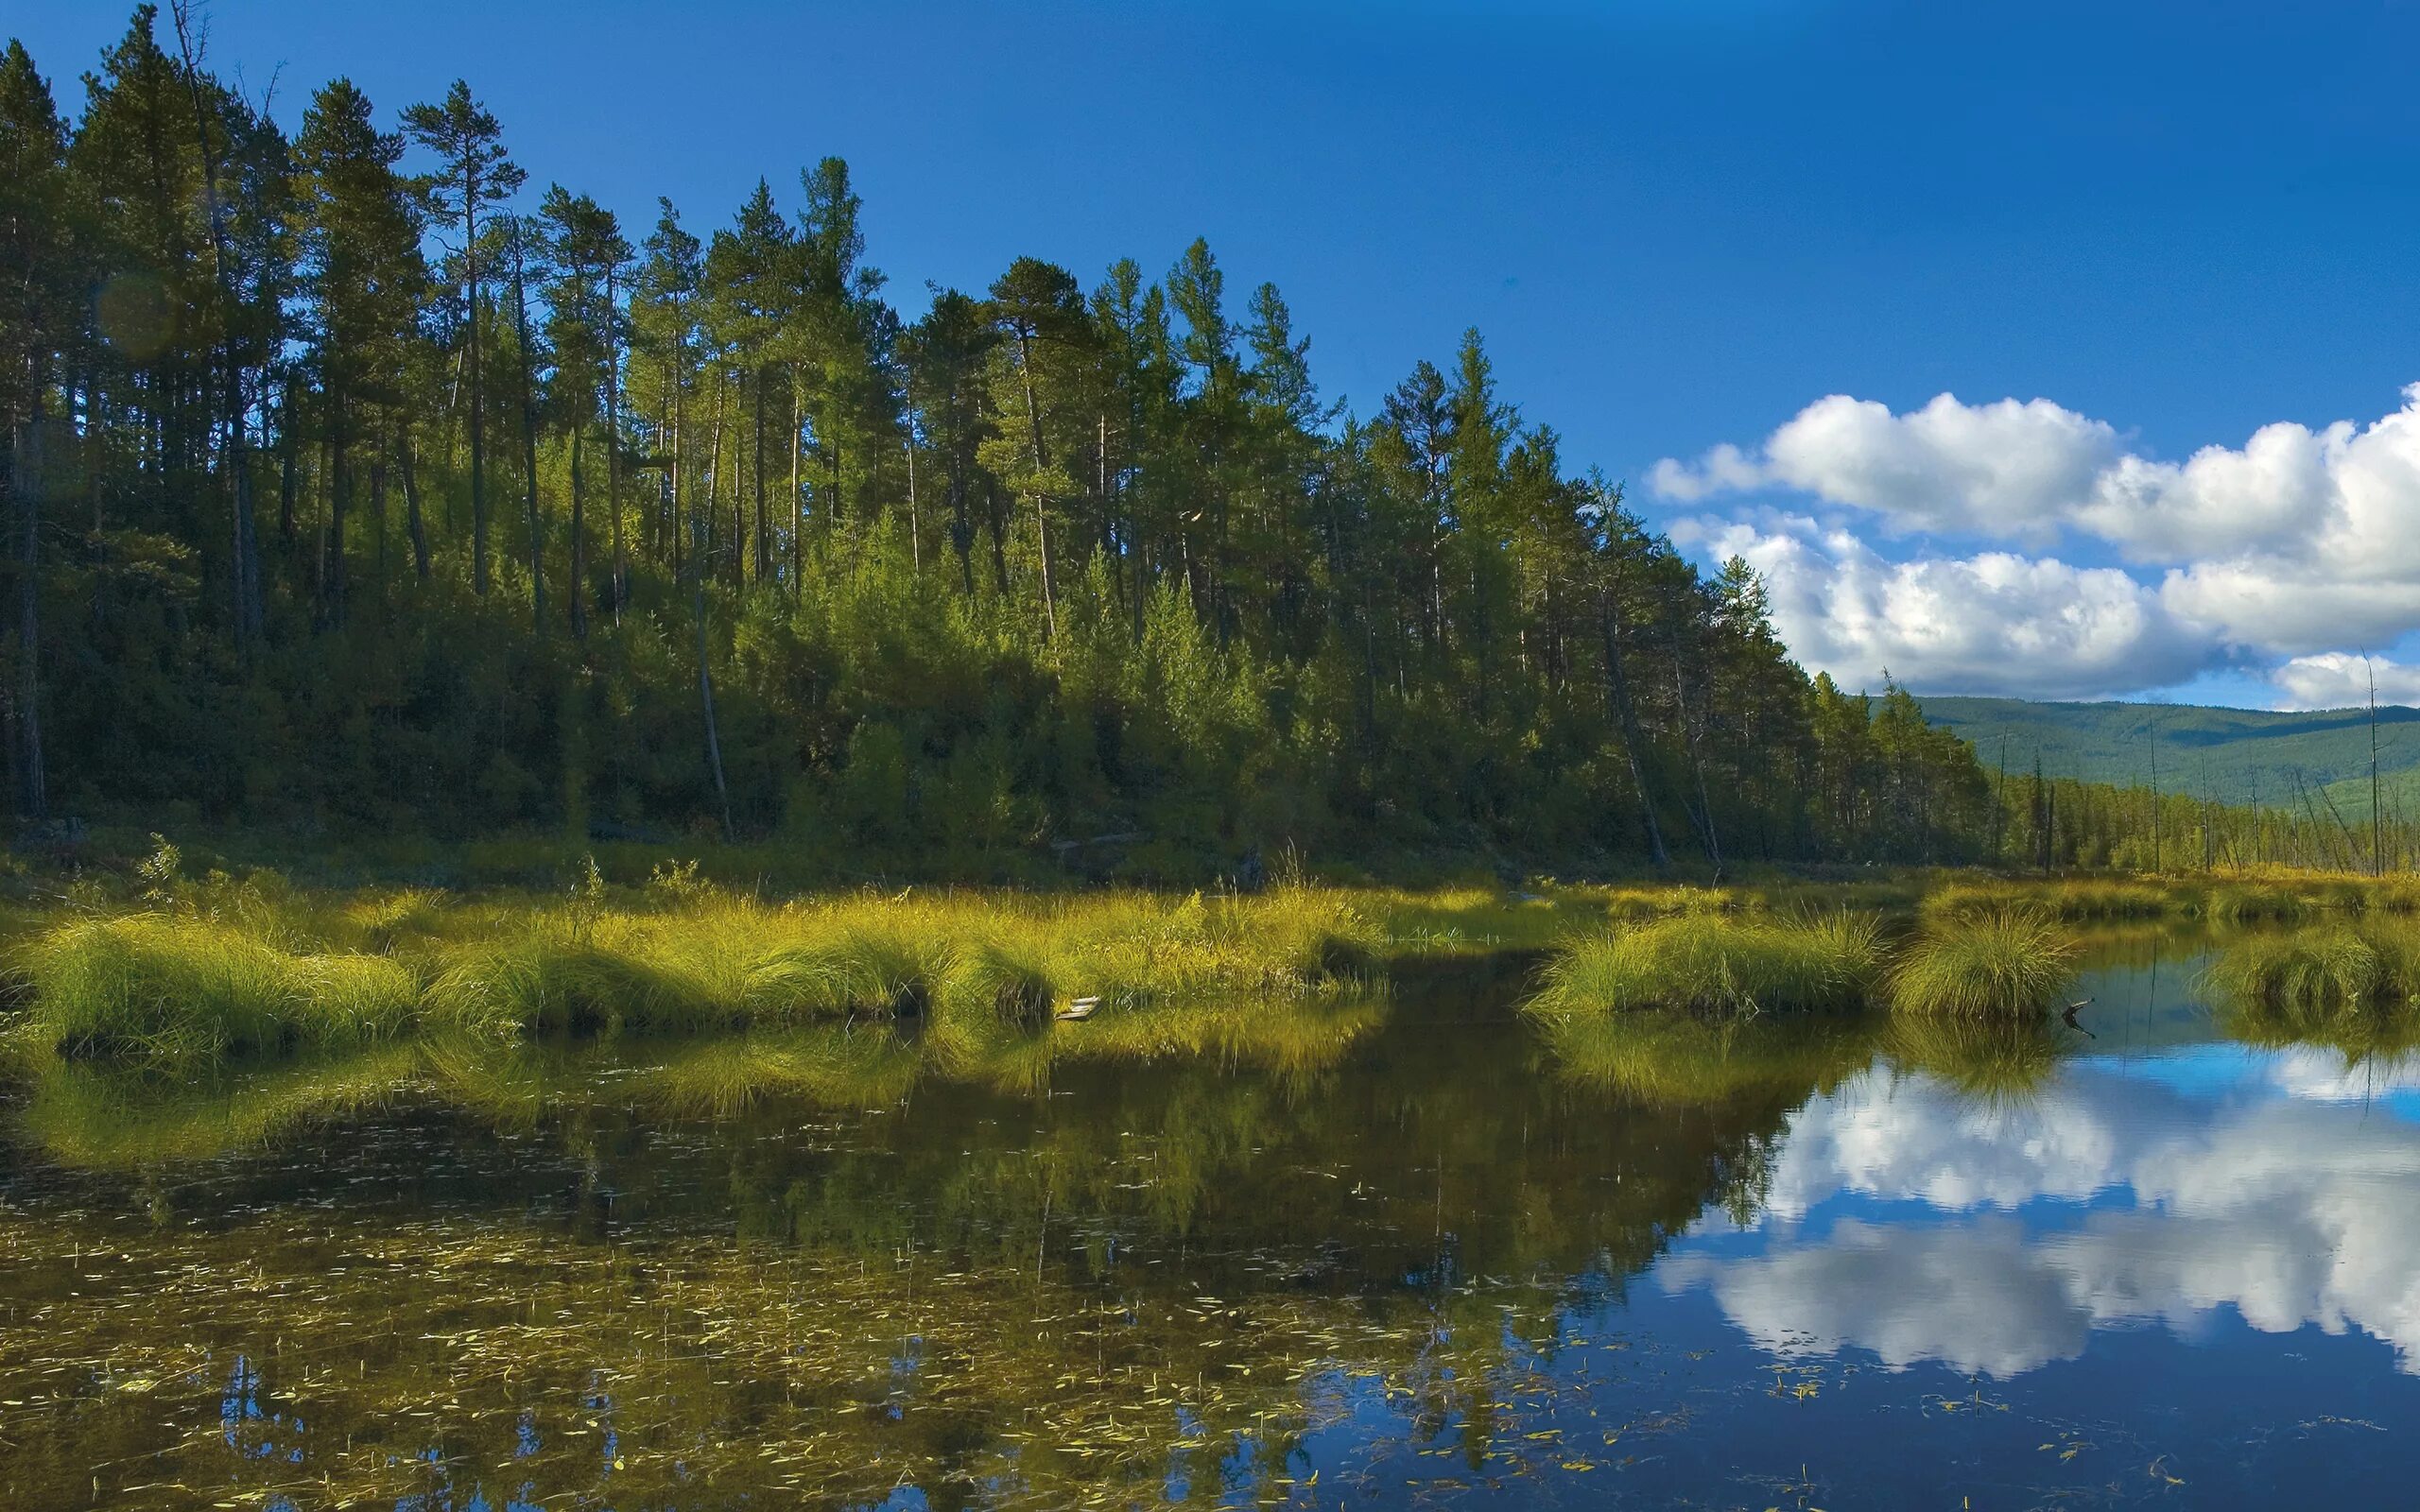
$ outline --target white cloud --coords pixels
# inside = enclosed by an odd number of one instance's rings
[[[2080,1353],[2092,1328],[2160,1322],[2187,1328],[2224,1307],[2263,1332],[2359,1330],[2392,1343],[2405,1370],[2420,1369],[2420,1280],[2408,1262],[2420,1243],[2420,1128],[2368,1106],[2369,1099],[2420,1079],[2409,1065],[2360,1074],[2316,1051],[2277,1057],[2229,1096],[2178,1103],[2146,1119],[2143,1099],[2169,1094],[2126,1075],[2071,1074],[2022,1110],[1979,1108],[1938,1082],[1870,1073],[1795,1113],[1774,1162],[1764,1252],[1737,1257],[1680,1251],[1656,1271],[1667,1289],[1705,1288],[1741,1330],[1771,1350],[1867,1349],[1893,1368],[1929,1360],[2005,1377]],[[1942,1215],[1931,1224],[1888,1228],[1844,1219],[1812,1239],[1798,1233],[1805,1214],[1841,1193],[1927,1204]],[[2133,1206],[2083,1211],[2065,1227],[2020,1221],[2006,1212],[2045,1199],[2071,1203],[2121,1192]]]
[[[1772,434],[1764,448],[1771,478],[1819,498],[1877,512],[1897,527],[2047,540],[2060,514],[2118,453],[2113,429],[2044,400],[1967,405],[1945,392],[1921,409],[1895,417],[1879,403],[1835,395],[1817,401]]]
[[[1840,394],[1814,401],[1751,450],[1725,443],[1691,463],[1667,458],[1651,471],[1651,486],[1667,499],[1695,504],[1726,494],[1782,489],[1874,518],[1883,537],[1910,533],[2021,544],[2039,558],[1922,550],[1906,563],[1833,548],[1815,558],[1766,548],[1801,570],[1829,562],[1836,581],[1821,593],[1834,634],[1820,646],[1790,642],[1813,664],[1856,664],[1870,678],[1876,655],[1923,691],[1952,691],[1932,670],[1953,674],[1958,691],[2098,696],[2145,689],[2233,658],[2306,660],[2420,631],[2420,385],[2410,387],[2399,408],[2364,426],[2342,421],[2317,430],[2287,421],[2259,427],[2241,447],[2205,446],[2180,464],[2130,452],[2114,427],[2043,399],[1968,404],[1946,393],[1907,413]],[[1958,601],[1975,589],[2005,611],[2014,593],[2040,611],[2014,619],[2000,656],[1975,657],[1981,627]],[[2067,566],[2052,550],[2061,541],[2160,573],[2155,591],[2133,572]],[[2276,673],[2287,696],[2308,702],[2329,675],[2325,668]],[[2088,655],[2134,636],[2154,652],[2148,662]],[[2043,654],[2084,656],[2066,674],[2034,665]]]
[[[2040,697],[2070,697],[2161,686],[2190,677],[2214,658],[2205,637],[2178,621],[2157,594],[2117,568],[2085,568],[2002,552],[1892,562],[1846,529],[1826,530],[1805,518],[1769,517],[1762,524],[1697,520],[1677,524],[1674,537],[1720,558],[1738,554],[1767,578],[1775,628],[1801,662],[1854,690],[1877,686],[1883,670],[1926,692],[1997,692]]]
[[[2370,679],[2375,675],[2377,699],[2382,704],[2420,704],[2420,666],[2397,662],[2383,657],[2370,657],[2366,667],[2362,656],[2339,651],[2293,658],[2271,672],[2271,679],[2280,688],[2285,707],[2300,709],[2341,709],[2366,705],[2370,696]]]

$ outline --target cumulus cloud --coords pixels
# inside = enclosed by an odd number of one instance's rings
[[[1846,529],[1827,529],[1804,517],[1769,517],[1761,522],[1681,521],[1674,538],[1720,558],[1741,556],[1766,578],[1775,627],[1801,663],[1853,689],[1875,686],[1884,671],[1924,691],[2000,693],[2055,699],[2161,685],[2191,677],[2214,657],[2205,636],[2177,619],[2157,593],[2117,568],[2085,568],[2003,552],[1893,562]]]
[[[2420,384],[2410,387],[2398,409],[2364,425],[2343,421],[2317,429],[2286,421],[2259,427],[2241,446],[2207,445],[2178,463],[2131,451],[2116,427],[2043,399],[1967,404],[1947,393],[1899,414],[1877,403],[1837,394],[1816,400],[1752,448],[1724,443],[1689,463],[1668,457],[1651,470],[1650,486],[1668,501],[1699,506],[1724,495],[1786,490],[1873,520],[1878,540],[1911,535],[2015,544],[2034,557],[1958,556],[1929,545],[1896,566],[1899,593],[1874,595],[1879,554],[1835,551],[1791,558],[1793,569],[1834,572],[1837,582],[1806,593],[1883,610],[1887,618],[1834,617],[1838,637],[1816,656],[1867,667],[1897,648],[1968,644],[1972,615],[1939,618],[1945,600],[1917,584],[1961,591],[1970,578],[1996,594],[2021,579],[2080,619],[2067,633],[2081,644],[2104,644],[2125,624],[2160,642],[2164,653],[2140,669],[2122,658],[2046,680],[2025,659],[2067,644],[2036,620],[2020,621],[2006,661],[1960,691],[2034,694],[2047,680],[2083,696],[2160,686],[2160,674],[2231,660],[2309,659],[2420,631]],[[2061,541],[2128,563],[2115,580],[2089,577],[2056,556]],[[1891,665],[1925,691],[1949,691],[1905,653]],[[2327,673],[2279,669],[2287,697]]]
[[[2092,1329],[2159,1321],[2186,1329],[2225,1307],[2264,1332],[2359,1330],[2393,1344],[2403,1369],[2420,1369],[2420,1289],[2407,1260],[2420,1241],[2420,1128],[2374,1108],[2377,1076],[2308,1052],[2253,1069],[2232,1095],[2189,1101],[2118,1074],[2077,1074],[2028,1109],[1980,1109],[1937,1082],[1871,1073],[1794,1114],[1774,1165],[1766,1247],[1749,1255],[1676,1252],[1656,1272],[1667,1289],[1705,1288],[1742,1332],[1774,1350],[1865,1349],[1894,1368],[1927,1360],[2004,1377],[2080,1354]],[[1801,1220],[1842,1193],[1926,1204],[1942,1216],[1930,1224],[1887,1227],[1844,1219],[1807,1238]],[[2171,1097],[2157,1118],[2143,1117],[2146,1098]],[[2408,1066],[2386,1074],[2396,1086],[2418,1079]],[[2071,1205],[2064,1214],[2043,1212],[2043,1200]]]
[[[2398,662],[2383,657],[2363,658],[2352,653],[2332,652],[2293,658],[2269,674],[2280,690],[2285,706],[2299,709],[2340,709],[2365,705],[2369,701],[2373,675],[2379,703],[2420,704],[2420,666]]]

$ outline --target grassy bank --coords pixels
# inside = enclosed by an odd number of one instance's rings
[[[593,885],[567,898],[458,897],[420,890],[329,896],[237,887],[158,896],[135,913],[72,916],[31,932],[9,954],[26,1003],[12,1028],[18,1041],[56,1055],[176,1062],[261,1051],[361,1043],[421,1030],[494,1039],[562,1030],[700,1031],[803,1023],[865,1015],[919,1017],[937,1045],[969,1054],[997,1037],[1033,1029],[1077,997],[1099,998],[1104,1012],[1209,999],[1293,999],[1366,985],[1388,942],[1377,922],[1340,891],[1284,886],[1251,898],[1193,895],[865,894],[779,904],[724,892],[677,873],[628,898]]]
[[[177,1065],[266,1053],[375,1046],[416,1035],[493,1040],[569,1031],[773,1032],[869,1016],[914,1019],[940,1055],[968,1062],[1033,1033],[1074,998],[1101,999],[1094,1038],[1125,1035],[1212,1052],[1219,1014],[1368,991],[1399,961],[1527,953],[1550,958],[1537,1010],[1548,1016],[1657,1009],[1711,1018],[1840,1009],[1884,999],[1911,1013],[1996,1018],[2038,1009],[2065,976],[2059,926],[2186,920],[2253,936],[2281,921],[2334,920],[2375,955],[2394,956],[2386,937],[2420,898],[2411,881],[2296,873],[2234,873],[2194,878],[2023,880],[1913,870],[1761,876],[1748,883],[1457,884],[1423,888],[1324,885],[1284,867],[1280,885],[1250,894],[871,888],[786,899],[706,876],[734,856],[637,868],[637,852],[581,859],[549,886],[467,890],[434,885],[302,886],[276,871],[229,872],[154,839],[150,851],[116,869],[64,877],[14,868],[0,889],[0,961],[7,971],[9,1042],[47,1055]],[[2304,994],[2293,973],[2354,980],[2351,947],[2332,947],[2322,966],[2262,944],[2245,958],[2252,997]],[[2357,983],[2348,994],[2372,999],[2388,989]]]

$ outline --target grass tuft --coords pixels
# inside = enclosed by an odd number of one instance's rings
[[[390,1037],[410,1024],[419,987],[409,969],[390,957],[349,953],[293,954],[248,930],[204,919],[145,912],[109,919],[83,919],[58,926],[21,948],[20,968],[32,991],[21,1032],[61,1056],[172,1061],[307,1045],[357,1043]]]
[[[2071,975],[2075,947],[2045,912],[2024,907],[2006,907],[1933,923],[1906,949],[1890,972],[1889,988],[1893,1005],[1901,1012],[1974,1021],[2017,1018],[2040,1013]]]
[[[2211,993],[2238,1010],[2256,1010],[2316,1029],[2351,1011],[2413,1002],[2420,994],[2420,929],[2408,922],[2380,919],[2355,924],[2335,924],[2281,934],[2252,936],[2232,943],[2205,971],[2204,986]]]
[[[1846,1009],[1864,1002],[1874,984],[1878,962],[1878,924],[1872,916],[1845,912],[1788,918],[1701,912],[1674,915],[1571,943],[1550,963],[1532,1010],[1550,1016],[1667,1008],[1707,1018],[1742,1018],[1766,1012]]]

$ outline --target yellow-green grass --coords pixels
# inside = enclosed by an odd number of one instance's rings
[[[2420,926],[2399,919],[2377,918],[2311,927],[2280,934],[2254,935],[2230,942],[2205,971],[2204,988],[2236,1011],[2284,1024],[2318,1029],[2342,1015],[2373,1008],[2408,1005],[2420,997]]]
[[[964,1059],[1003,1037],[1032,1032],[1075,997],[1098,997],[1105,1010],[1224,996],[1295,998],[1359,986],[1387,953],[1384,934],[1343,892],[1289,886],[1249,898],[1190,895],[860,894],[782,904],[695,887],[612,902],[597,888],[562,900],[510,898],[456,902],[423,892],[264,900],[255,894],[212,896],[112,919],[78,918],[39,934],[16,952],[22,1040],[62,1054],[172,1061],[383,1038],[411,1027],[492,1039],[567,1029],[699,1031],[790,1024],[857,1015],[925,1014],[937,1050]]]
[[[2013,906],[1931,923],[1901,950],[1887,977],[1892,1006],[1903,1013],[1978,1021],[2039,1015],[2072,975],[2076,945],[2046,913],[2030,907]]]
[[[406,1029],[415,1016],[419,987],[410,970],[391,957],[364,953],[289,951],[238,924],[145,912],[112,919],[78,919],[47,931],[18,948],[17,965],[31,992],[17,1031],[33,1043],[61,1055],[177,1060],[306,1045],[339,1045],[387,1039]]]
[[[1927,893],[1918,914],[1927,924],[1948,924],[2005,914],[2013,909],[2023,909],[2054,920],[2075,922],[2157,919],[2182,910],[2187,895],[2169,885],[2140,879],[2072,878],[2034,881],[1954,882]]]
[[[1779,917],[1696,912],[1662,918],[1572,941],[1547,967],[1543,990],[1531,1001],[1532,1011],[1547,1016],[1668,1009],[1711,1018],[1749,1017],[1768,1011],[1846,1010],[1867,1000],[1879,964],[1879,925],[1871,915],[1844,912]]]

